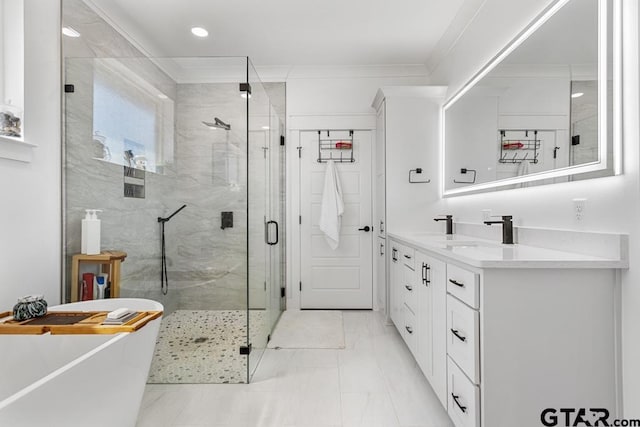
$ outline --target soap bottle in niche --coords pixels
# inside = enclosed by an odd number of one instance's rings
[[[100,254],[100,221],[97,217],[97,212],[101,212],[101,210],[93,209],[86,209],[86,217],[82,220],[81,239],[81,254],[94,255]]]

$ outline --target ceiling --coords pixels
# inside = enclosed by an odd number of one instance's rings
[[[256,66],[326,65],[359,66],[364,65],[425,64],[444,38],[456,39],[458,33],[451,28],[466,3],[480,3],[473,0],[232,0],[83,0],[153,56],[249,56]],[[189,30],[194,26],[201,26],[209,30],[209,37],[202,39],[195,38]],[[460,23],[454,27],[462,29]]]

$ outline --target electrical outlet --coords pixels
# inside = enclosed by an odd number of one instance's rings
[[[575,198],[577,199],[573,199],[573,203],[575,218],[578,221],[584,220],[585,210],[587,199],[583,198]]]

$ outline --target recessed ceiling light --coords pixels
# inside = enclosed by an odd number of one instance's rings
[[[160,93],[156,96],[158,96],[158,98],[163,99],[168,99],[168,96],[162,93]]]
[[[205,28],[199,27],[192,27],[191,30],[192,34],[193,34],[198,37],[203,37],[201,38],[207,37],[209,33],[208,32]]]
[[[571,98],[577,98],[582,96],[585,94],[582,92],[577,92],[572,94],[571,93]]]
[[[262,129],[267,130],[271,129],[270,128],[269,126],[262,126]]]
[[[62,29],[62,33],[66,36],[75,38],[80,37],[80,33],[70,27],[63,27]]]
[[[251,98],[251,93],[247,94],[247,92],[243,92],[239,95],[244,99]]]

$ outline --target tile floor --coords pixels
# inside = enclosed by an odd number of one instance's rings
[[[256,427],[260,426],[283,427],[310,427],[349,426],[384,427],[451,427],[452,423],[395,328],[384,324],[381,314],[369,311],[344,311],[346,348],[342,350],[266,350],[250,384],[147,385],[138,421],[137,427]]]
[[[247,310],[177,310],[162,319],[147,383],[159,384],[232,383],[246,383],[247,372],[246,357],[239,355],[238,348],[242,345],[246,345]],[[261,333],[265,327],[266,315],[264,310],[251,310],[251,334]],[[257,342],[257,337],[250,341]]]

